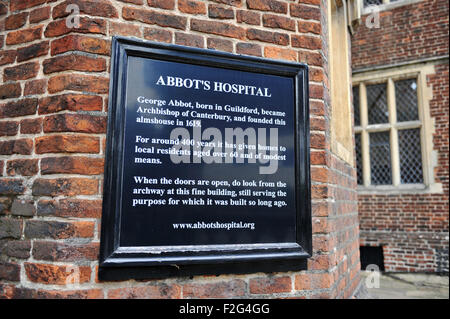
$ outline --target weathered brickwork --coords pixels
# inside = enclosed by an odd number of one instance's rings
[[[352,40],[352,65],[353,69],[400,63],[431,57],[443,56],[448,55],[448,45],[449,5],[447,0],[424,0],[415,3],[380,12],[379,22],[380,28],[367,28],[366,23],[367,15],[362,17],[362,22]]]
[[[434,193],[416,193],[359,195],[359,206],[361,237],[361,245],[374,246],[383,246],[385,267],[387,271],[436,272],[448,272],[449,208],[449,76],[448,54],[449,6],[448,1],[434,0],[425,0],[420,2],[386,11],[381,13],[379,29],[367,29],[363,22],[352,40],[352,65],[354,69],[360,69],[386,65],[392,65],[432,58],[446,57],[434,65],[435,73],[427,76],[427,86],[432,89],[432,98],[429,104],[429,115],[434,124],[434,132],[432,132],[433,149],[438,156],[434,164],[434,182],[442,185],[442,192]]]
[[[186,0],[29,0],[0,0],[0,175],[0,298],[239,298],[246,297],[347,298],[352,296],[359,285],[359,249],[355,170],[330,152],[329,115],[330,105],[327,80],[327,2],[319,0],[220,0],[208,1]],[[310,67],[311,148],[313,215],[313,256],[308,262],[308,271],[264,274],[201,276],[144,281],[100,282],[97,277],[108,95],[111,39],[113,35],[130,36],[153,41],[205,48],[241,54],[309,63]],[[69,28],[65,21],[71,18],[65,10],[68,4],[77,4],[80,10],[79,28]],[[79,284],[72,284],[75,273],[79,279]]]

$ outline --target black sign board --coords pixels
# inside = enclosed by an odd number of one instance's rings
[[[311,253],[311,230],[309,157],[308,68],[303,64],[283,62],[171,45],[165,45],[116,37],[112,40],[111,76],[109,102],[99,274],[99,279],[154,278],[182,275],[237,273],[306,269],[306,259]]]

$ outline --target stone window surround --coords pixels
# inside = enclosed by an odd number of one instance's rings
[[[433,148],[434,120],[430,115],[429,104],[433,97],[432,87],[427,86],[427,76],[435,73],[434,65],[436,61],[430,61],[425,63],[415,63],[399,66],[393,66],[389,68],[375,69],[371,70],[369,69],[353,74],[353,86],[359,85],[361,126],[355,126],[355,133],[361,133],[361,139],[363,170],[363,179],[364,185],[358,185],[357,189],[359,194],[382,194],[415,193],[421,194],[428,193],[443,193],[442,183],[436,183],[434,176],[434,169],[437,165],[437,153]],[[410,124],[415,127],[421,127],[421,146],[423,177],[423,184],[401,184],[399,177],[399,162],[398,143],[391,138],[391,157],[393,180],[393,185],[369,185],[370,166],[368,136],[368,132],[364,126],[363,121],[362,117],[367,117],[366,113],[367,107],[365,85],[370,84],[383,83],[387,83],[387,94],[389,114],[393,111],[395,97],[393,87],[396,80],[406,79],[417,78],[418,109],[419,115],[419,121],[410,122],[406,122],[406,126]],[[390,117],[388,125],[392,125],[396,126],[396,119]],[[401,128],[406,128],[403,124]],[[373,127],[378,125],[370,125]],[[364,122],[367,123],[367,118]]]
[[[399,7],[416,3],[421,1],[423,0],[398,0],[394,2],[390,2],[393,0],[382,0],[383,2],[382,4],[378,5],[373,5],[365,7],[363,2],[365,1],[363,0],[357,0],[360,1],[360,6],[362,11],[361,14],[363,15],[370,14],[374,12],[374,8],[378,8],[377,9],[378,12],[391,10],[395,8]]]

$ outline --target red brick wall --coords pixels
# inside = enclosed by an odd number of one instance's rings
[[[184,0],[82,0],[76,1],[18,0],[0,1],[0,98],[0,297],[15,298],[25,297],[34,298],[68,297],[77,298],[103,298],[280,297],[317,298],[350,297],[359,285],[358,230],[354,169],[338,160],[329,150],[329,111],[326,56],[326,1],[314,0],[287,1],[271,0],[222,0],[206,1]],[[207,276],[145,281],[99,282],[97,278],[98,257],[110,59],[110,40],[113,35],[133,36],[144,39],[277,59],[306,62],[310,65],[312,194],[313,200],[313,256],[308,262],[308,271],[268,274]],[[76,3],[81,10],[80,28],[66,28],[66,4]],[[75,269],[80,272],[80,286],[64,285]]]
[[[390,10],[380,12],[380,28],[366,28],[366,22],[367,15],[362,17],[362,22],[352,40],[352,65],[353,69],[358,69],[370,66],[392,64],[420,59],[422,58],[448,55],[449,51],[448,40],[449,10],[449,2],[446,0],[425,0],[409,5],[403,6]]]
[[[434,122],[433,149],[437,155],[437,161],[434,171],[435,182],[442,184],[443,192],[434,194],[370,195],[359,195],[359,205],[361,240],[361,245],[383,246],[385,258],[385,267],[387,271],[436,272],[448,272],[449,178],[449,68],[447,59],[435,65],[435,74],[427,76],[427,85],[432,88],[433,96],[430,102],[430,116]],[[367,29],[364,24],[365,19],[352,40],[352,65],[354,69],[394,64],[426,58],[448,55],[448,15],[449,1],[427,0],[381,13],[380,29]]]

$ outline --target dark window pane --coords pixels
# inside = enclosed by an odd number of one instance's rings
[[[378,132],[369,134],[370,142],[370,155],[371,177],[371,183],[375,185],[385,185],[392,184],[391,171],[390,141],[390,136],[389,132]]]
[[[364,0],[364,7],[367,7],[371,5],[378,5],[382,4],[382,0]]]
[[[358,185],[362,185],[363,184],[362,165],[362,159],[361,140],[361,134],[355,134],[356,158],[357,179],[357,183]]]
[[[409,129],[407,130],[399,130],[398,132],[400,165],[401,183],[407,184],[410,183],[423,183],[422,165],[421,152],[420,129]]]
[[[388,123],[388,113],[386,87],[386,83],[381,83],[383,84],[367,85],[366,89],[367,93],[368,119],[370,124]]]
[[[408,80],[395,81],[396,110],[397,108],[397,121],[401,122],[404,121],[419,120],[418,114],[417,95],[417,85],[415,79],[408,79]]]
[[[359,86],[354,86],[353,89],[353,100],[354,112],[355,126],[360,126],[360,107],[359,90]]]

